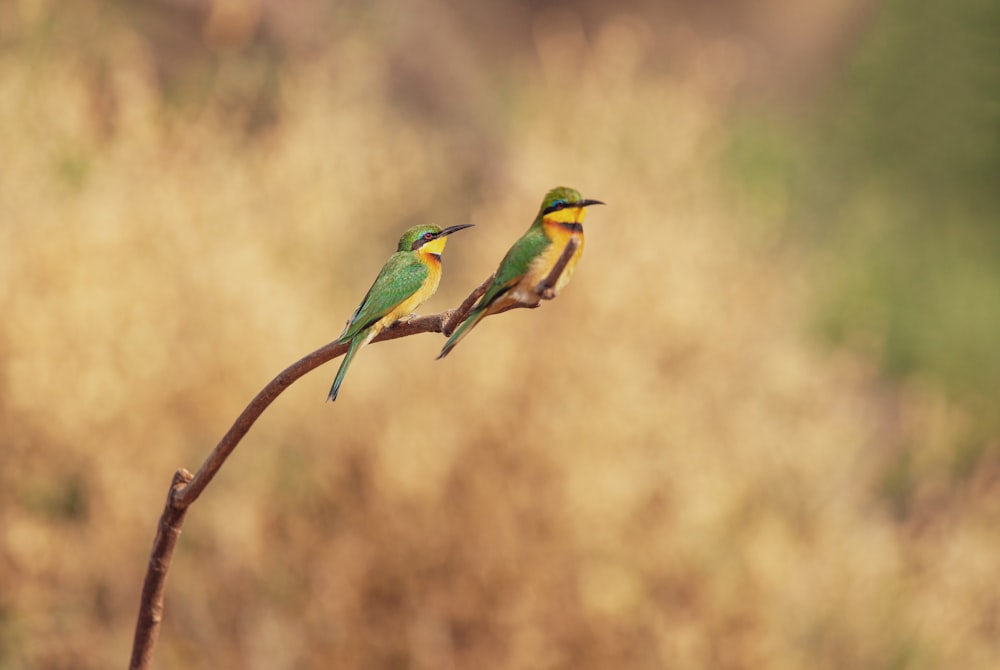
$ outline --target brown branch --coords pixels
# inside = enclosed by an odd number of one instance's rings
[[[153,652],[158,636],[162,619],[165,585],[177,540],[181,532],[187,508],[200,496],[232,452],[266,408],[290,385],[308,372],[346,352],[348,345],[331,342],[294,363],[276,376],[250,402],[216,446],[194,476],[185,469],[178,470],[174,475],[154,541],[143,586],[130,664],[131,670],[148,669],[151,665]],[[395,324],[378,335],[372,342],[380,342],[425,332],[450,333],[464,318],[492,280],[492,275],[466,298],[458,308],[437,314],[412,318]]]
[[[174,496],[173,504],[185,508],[197,499],[227,458],[260,415],[288,386],[313,369],[345,353],[348,347],[346,343],[331,342],[301,359],[287,368],[264,387],[243,411],[203,464],[188,486],[178,491]],[[446,326],[458,323],[467,315],[472,305],[485,291],[491,277],[473,291],[458,308],[433,315],[415,317],[398,322],[377,335],[372,342],[381,342],[426,332],[444,333]]]
[[[571,237],[559,258],[548,275],[536,288],[536,294],[543,299],[550,300],[556,297],[557,293],[555,288],[559,279],[579,246],[579,240],[575,237]]]
[[[495,273],[493,273],[472,292],[451,314],[445,321],[441,332],[448,338],[457,327],[465,318],[471,310],[476,301],[484,295],[488,287],[495,277]]]
[[[182,528],[187,508],[195,502],[217,473],[228,457],[267,407],[287,388],[306,373],[346,352],[348,345],[332,342],[298,360],[276,376],[253,398],[213,450],[194,476],[182,468],[175,472],[159,523],[143,585],[130,665],[131,670],[145,670],[150,667],[163,616],[165,583],[176,544]],[[449,336],[468,314],[493,279],[492,274],[464,300],[459,307],[437,314],[412,318],[398,322],[375,337],[374,343],[426,332],[438,332]],[[576,240],[571,240],[551,272],[536,289],[540,298],[550,299],[555,296],[553,289],[577,246]],[[520,305],[513,307],[537,307],[537,303]]]
[[[183,524],[186,508],[173,506],[172,502],[176,491],[190,482],[192,477],[191,473],[183,469],[179,469],[174,474],[154,541],[142,593],[130,664],[131,669],[151,667],[152,653],[159,634],[163,613],[163,602],[165,583],[173,552]]]

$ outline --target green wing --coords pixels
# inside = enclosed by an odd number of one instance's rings
[[[411,252],[397,252],[389,258],[361,303],[352,316],[338,341],[343,342],[350,340],[387,314],[421,287],[428,275],[428,270]]]
[[[501,262],[495,277],[478,305],[488,305],[516,285],[528,271],[531,264],[545,249],[551,242],[542,229],[533,225],[510,249]]]

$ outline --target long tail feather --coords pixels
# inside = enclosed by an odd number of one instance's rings
[[[367,342],[370,338],[367,337],[362,333],[353,338],[339,368],[328,396],[327,401],[335,401],[342,383],[349,367],[355,355]]]
[[[440,359],[446,356],[482,318],[486,315],[488,306],[483,306],[473,310],[466,318],[460,326],[455,330],[447,341],[436,359]]]

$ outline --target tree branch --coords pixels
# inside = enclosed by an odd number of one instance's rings
[[[334,341],[309,354],[287,368],[264,387],[243,411],[217,445],[189,484],[174,494],[173,504],[179,507],[187,507],[197,499],[221,466],[265,409],[289,386],[298,379],[318,366],[344,354],[348,348],[348,344]],[[433,315],[417,316],[398,322],[377,335],[372,342],[381,342],[426,332],[444,333],[447,325],[453,327],[467,315],[472,305],[485,291],[492,276],[471,293],[458,308]]]
[[[287,388],[306,373],[346,352],[348,345],[334,341],[307,355],[291,365],[276,376],[254,397],[212,451],[195,475],[182,468],[174,473],[155,537],[143,586],[130,665],[130,670],[149,670],[162,621],[165,585],[174,550],[182,528],[187,508],[195,502],[217,473],[228,457],[267,407]],[[468,314],[493,279],[492,274],[468,296],[457,308],[433,315],[415,317],[398,322],[375,337],[373,342],[387,341],[420,333],[433,332],[450,335]],[[535,290],[540,298],[551,299],[554,295],[553,289],[577,245],[572,239],[550,274]],[[520,307],[538,307],[535,303],[515,306]]]
[[[555,288],[559,279],[579,246],[579,240],[575,237],[571,237],[559,258],[548,275],[536,288],[536,294],[543,299],[550,300],[556,297],[557,293]]]
[[[443,327],[441,332],[448,338],[457,327],[465,318],[471,310],[476,301],[484,295],[488,287],[493,280],[496,273],[493,273],[472,292],[452,313],[444,322]]]
[[[175,472],[168,493],[165,506],[158,525],[143,587],[130,664],[130,668],[150,668],[153,650],[159,634],[163,613],[163,604],[165,584],[174,549],[180,534],[187,508],[173,506],[172,501],[177,491],[191,481],[192,474],[182,468]]]

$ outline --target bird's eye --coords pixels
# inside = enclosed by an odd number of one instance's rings
[[[555,210],[559,210],[564,208],[569,204],[564,200],[559,200],[553,203],[553,207]]]
[[[434,235],[432,232],[428,232],[423,235],[424,240],[429,240],[433,239]]]

